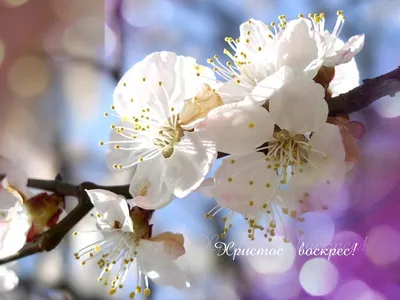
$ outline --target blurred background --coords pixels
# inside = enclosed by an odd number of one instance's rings
[[[105,184],[128,183],[129,174],[108,172],[104,161],[105,149],[98,146],[99,140],[108,140],[109,126],[114,120],[104,118],[103,113],[111,106],[113,87],[127,69],[153,51],[168,50],[195,57],[203,64],[215,54],[222,54],[225,36],[238,37],[240,24],[252,17],[269,23],[284,13],[289,20],[301,13],[325,12],[329,29],[333,28],[337,10],[344,10],[347,20],[341,35],[344,40],[358,33],[366,34],[366,45],[356,59],[362,78],[374,77],[392,70],[400,65],[400,0],[337,0],[333,1],[301,0],[107,0],[0,0],[0,153],[12,159],[24,168],[30,177],[51,179],[60,171],[68,181],[79,183],[87,180]],[[151,300],[210,299],[265,299],[400,300],[400,127],[400,93],[393,98],[387,97],[351,117],[364,123],[368,132],[359,142],[362,155],[356,170],[349,174],[348,189],[338,201],[337,207],[329,214],[316,213],[307,215],[305,240],[310,245],[332,243],[359,243],[354,256],[330,259],[296,256],[297,243],[269,242],[264,239],[248,240],[244,222],[238,218],[227,238],[239,247],[256,248],[285,247],[285,256],[220,257],[208,242],[221,231],[221,222],[207,220],[203,215],[215,205],[215,200],[193,195],[177,201],[154,214],[155,231],[160,232],[166,230],[184,233],[187,254],[185,264],[191,270],[192,288],[183,291],[152,286]],[[124,299],[136,285],[134,273],[127,281],[124,289],[112,296],[97,281],[98,269],[95,263],[82,266],[72,257],[75,251],[100,237],[93,235],[73,237],[69,235],[55,251],[26,258],[12,266],[19,276],[20,284],[14,291],[0,294],[0,299]],[[76,205],[76,199],[67,199],[67,212]],[[77,226],[87,229],[91,224],[89,217]]]

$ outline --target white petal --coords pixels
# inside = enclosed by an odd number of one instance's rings
[[[7,292],[12,290],[18,285],[19,281],[19,279],[15,272],[5,267],[0,267],[0,292]]]
[[[8,213],[7,220],[0,221],[0,257],[3,257],[15,254],[18,251],[23,247],[26,241],[26,237],[28,232],[32,225],[29,217],[25,211],[18,203],[15,207],[10,209]]]
[[[106,190],[96,189],[91,190],[86,190],[95,208],[99,213],[103,222],[99,225],[105,229],[115,228],[113,227],[116,225],[122,226],[122,231],[133,232],[133,224],[129,214],[129,210],[128,205],[125,198],[121,196]],[[104,222],[108,224],[108,228],[104,228]]]
[[[261,211],[263,204],[268,203],[274,193],[280,184],[280,178],[273,169],[273,165],[266,161],[264,153],[255,152],[242,156],[232,156],[223,160],[221,165],[217,170],[215,174],[215,185],[216,200],[221,206],[240,213],[247,217],[251,217]]]
[[[321,85],[318,84],[307,78],[300,78],[286,84],[270,98],[269,107],[272,118],[281,129],[286,129],[292,134],[303,134],[307,132],[311,132],[316,130],[326,122],[328,114],[328,106],[324,98],[324,90]]]
[[[273,74],[269,76],[262,81],[258,83],[246,100],[249,100],[262,105],[263,103],[273,95],[273,93],[280,89],[284,84],[293,79],[293,73],[290,68],[286,66],[282,66],[280,69]]]
[[[313,150],[308,150],[308,159],[311,163],[305,163],[303,167],[303,173],[297,172],[290,178],[289,187],[297,191],[297,194],[301,196],[304,193],[308,193],[312,199],[317,197],[321,207],[322,203],[326,204],[335,199],[333,195],[342,187],[346,173],[345,152],[341,135],[338,126],[330,124],[325,124],[313,134],[309,143]]]
[[[205,178],[217,156],[217,150],[216,145],[212,138],[210,133],[205,131],[196,131],[192,132],[186,132],[179,143],[175,145],[173,155],[166,160],[166,166],[164,175],[166,184],[169,190],[173,191],[174,195],[181,198],[184,197],[197,188]]]
[[[184,238],[182,234],[177,234],[170,232],[165,232],[160,234],[149,239],[149,240],[157,242],[162,242],[164,245],[164,252],[169,255],[169,256],[172,260],[176,260],[179,257],[185,254],[184,242]]]
[[[258,61],[263,58],[265,63],[267,58],[268,59],[272,58],[272,55],[265,55],[264,51],[275,51],[275,40],[268,37],[274,34],[265,23],[261,21],[253,19],[248,20],[240,25],[240,35],[239,42],[237,45],[237,50],[236,52],[238,55],[242,52],[246,54],[246,58],[251,62]]]
[[[137,165],[137,169],[130,183],[130,192],[133,197],[134,204],[144,209],[158,209],[163,207],[170,203],[174,199],[173,191],[167,188],[164,177],[166,161],[162,154],[151,160],[142,162]]]
[[[240,103],[232,103],[217,108],[211,111],[208,116],[204,121],[202,128],[207,131],[213,134],[215,140],[219,151],[232,154],[238,154],[247,153],[255,149],[272,138],[274,125],[271,121],[270,115],[268,111],[262,107],[257,105],[243,105]]]
[[[336,66],[345,63],[349,62],[352,58],[360,52],[364,46],[365,38],[363,34],[359,35],[357,35],[352,37],[338,50],[332,55],[325,58],[324,63],[324,65],[329,66]]]
[[[220,95],[222,99],[225,104],[234,103],[244,100],[246,96],[250,93],[253,87],[252,85],[248,85],[244,86],[243,84],[238,84],[236,79],[237,78],[230,80],[223,84],[216,92]]]
[[[122,117],[140,114],[141,110],[149,108],[160,117],[168,116],[171,107],[180,112],[183,105],[183,101],[192,98],[196,93],[202,80],[198,74],[201,74],[204,67],[199,68],[194,58],[189,57],[179,56],[172,52],[163,51],[150,54],[142,61],[133,66],[122,78],[115,89],[114,96],[114,103],[117,113]]]
[[[285,65],[290,67],[294,72],[296,74],[303,74],[307,66],[318,57],[317,41],[313,37],[310,30],[311,26],[309,21],[301,18],[295,20],[289,21],[278,43],[278,67]]]
[[[155,242],[141,239],[137,248],[139,262],[141,271],[154,282],[159,285],[166,286],[172,286],[178,289],[183,289],[186,285],[186,281],[185,274],[171,258],[169,254],[164,251],[164,242]]]

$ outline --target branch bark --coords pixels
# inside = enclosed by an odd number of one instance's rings
[[[400,91],[400,66],[398,68],[390,72],[374,78],[363,80],[363,84],[344,94],[332,98],[328,100],[329,114],[331,116],[347,115],[360,110],[368,106],[377,100],[385,96],[389,96],[394,97],[395,94]]]
[[[6,263],[31,255],[45,251],[50,251],[60,244],[63,238],[93,207],[93,206],[85,190],[92,189],[101,189],[108,190],[121,195],[127,198],[131,198],[129,191],[129,185],[113,186],[102,186],[89,182],[84,182],[78,185],[75,185],[62,181],[60,176],[53,180],[28,179],[28,187],[45,190],[56,193],[61,196],[73,196],[78,198],[79,204],[62,220],[52,228],[37,237],[34,242],[28,243],[19,251],[16,254],[0,259],[0,264]],[[366,107],[381,98],[388,95],[393,96],[400,91],[400,67],[379,77],[364,80],[362,85],[346,93],[330,99],[328,102],[330,116],[346,115],[360,110]],[[225,153],[218,153],[218,158],[229,155]],[[0,179],[5,178],[1,174]]]

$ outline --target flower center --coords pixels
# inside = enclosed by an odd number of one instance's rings
[[[158,135],[153,141],[154,145],[162,149],[162,155],[166,158],[171,157],[174,151],[174,146],[182,140],[180,139],[184,136],[184,131],[177,121],[174,125],[170,120],[169,124],[161,127],[161,129],[158,133]]]
[[[272,140],[267,147],[268,151],[265,158],[266,161],[273,161],[274,163],[268,165],[268,168],[274,168],[282,177],[281,183],[286,184],[288,179],[288,175],[294,175],[295,171],[303,172],[303,166],[309,162],[309,151],[315,151],[326,157],[326,155],[312,148],[306,136],[299,134],[293,136],[286,130],[281,130],[274,133]]]

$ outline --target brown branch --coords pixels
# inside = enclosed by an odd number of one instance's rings
[[[385,96],[389,96],[394,97],[395,94],[400,91],[400,66],[398,68],[390,72],[374,78],[364,80],[362,85],[344,94],[331,98],[328,102],[330,116],[347,115],[360,110],[368,106],[377,100]]]
[[[85,190],[90,189],[101,189],[108,190],[121,195],[127,198],[131,198],[129,191],[129,185],[113,186],[102,186],[89,182],[85,182],[78,185],[69,184],[61,180],[59,174],[55,180],[28,179],[28,187],[50,191],[56,193],[61,196],[73,196],[78,198],[79,203],[68,215],[52,228],[38,236],[34,242],[28,243],[19,251],[13,255],[0,259],[0,264],[2,264],[44,251],[50,251],[60,244],[63,238],[93,207],[93,206]],[[366,79],[362,85],[346,93],[330,99],[328,102],[330,116],[345,115],[361,110],[382,97],[389,95],[393,96],[400,91],[400,67],[388,73],[371,79]],[[225,153],[218,153],[218,158],[229,155]],[[4,178],[4,175],[0,175],[0,179]]]

